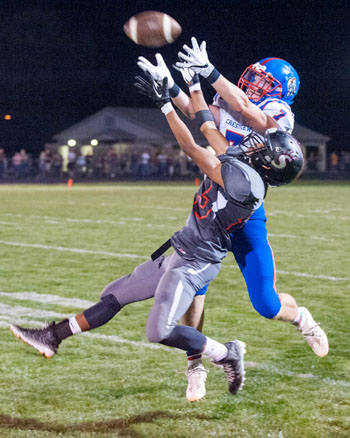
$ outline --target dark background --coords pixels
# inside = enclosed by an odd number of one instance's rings
[[[152,59],[157,50],[137,46],[123,34],[123,24],[133,15],[144,10],[160,10],[173,16],[182,26],[184,32],[176,42],[159,50],[169,65],[177,61],[177,53],[184,43],[189,43],[191,36],[206,40],[209,59],[224,75],[235,83],[246,66],[263,58],[273,56],[286,59],[296,68],[301,79],[301,88],[293,106],[297,123],[332,137],[330,149],[343,149],[349,146],[350,120],[350,10],[348,1],[326,0],[247,0],[189,1],[67,0],[0,0],[0,144],[9,155],[23,147],[36,155],[54,134],[107,106],[148,106],[149,102],[133,89],[134,76],[140,72],[135,63],[139,54]],[[206,84],[204,90],[208,100],[214,93]],[[181,79],[177,71],[173,77],[181,85]],[[4,120],[4,114],[11,114],[11,121]]]

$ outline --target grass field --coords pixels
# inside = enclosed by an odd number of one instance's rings
[[[222,371],[208,363],[207,396],[200,402],[191,405],[186,399],[185,355],[180,351],[148,343],[143,329],[152,301],[130,305],[106,325],[94,331],[67,339],[61,346],[57,355],[49,361],[13,337],[9,329],[10,321],[33,326],[74,314],[99,298],[100,289],[110,281],[130,271],[184,223],[189,212],[195,187],[190,184],[130,184],[55,186],[36,185],[0,186],[0,437],[12,438],[93,437],[167,438],[198,437],[274,437],[278,438],[297,437],[350,437],[350,276],[349,261],[350,239],[350,183],[302,182],[288,187],[271,190],[265,203],[271,242],[277,265],[277,286],[279,290],[292,293],[300,304],[308,307],[329,336],[330,354],[322,359],[317,357],[292,325],[263,319],[252,308],[240,273],[231,254],[225,259],[221,272],[208,291],[204,333],[224,342],[238,337],[247,343],[247,379],[243,390],[236,396],[229,395]]]

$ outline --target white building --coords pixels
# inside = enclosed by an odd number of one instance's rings
[[[158,109],[152,108],[117,107],[107,107],[61,132],[56,134],[53,139],[64,159],[64,168],[67,164],[69,149],[73,148],[77,155],[94,155],[103,154],[106,148],[113,148],[117,154],[139,152],[143,150],[150,150],[155,147],[166,149],[176,145],[176,141],[163,115]],[[307,160],[306,171],[316,170],[322,172],[326,171],[327,143],[330,138],[296,123],[293,134],[300,142]],[[206,141],[200,132],[196,122],[186,119],[185,123],[189,128],[198,144],[205,145]]]

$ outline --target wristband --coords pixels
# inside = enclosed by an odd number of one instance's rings
[[[195,91],[199,91],[201,90],[201,86],[199,82],[198,83],[192,84],[189,85],[189,91],[191,92]]]
[[[174,84],[169,90],[169,93],[172,98],[176,98],[179,94],[181,90],[179,86],[175,83]]]
[[[190,82],[187,84],[190,92],[193,91],[200,91],[201,89],[200,82],[198,74],[195,74]]]
[[[221,74],[220,74],[218,70],[214,67],[212,71],[207,78],[206,78],[209,83],[212,84],[218,79]]]
[[[173,105],[172,106],[171,102],[168,102],[162,106],[161,109],[162,113],[165,115],[166,115],[170,112],[174,110]]]
[[[211,112],[207,109],[208,110],[201,110],[195,113],[196,121],[200,128],[205,122],[210,121],[214,121],[214,118]]]

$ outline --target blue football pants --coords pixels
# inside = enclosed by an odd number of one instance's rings
[[[273,318],[280,310],[281,304],[275,288],[275,269],[273,253],[268,241],[266,223],[266,218],[263,205],[255,211],[244,227],[235,231],[231,235],[231,249],[242,273],[244,277],[251,302],[254,308],[258,313],[266,318]],[[207,286],[201,290],[195,295],[205,294]]]

